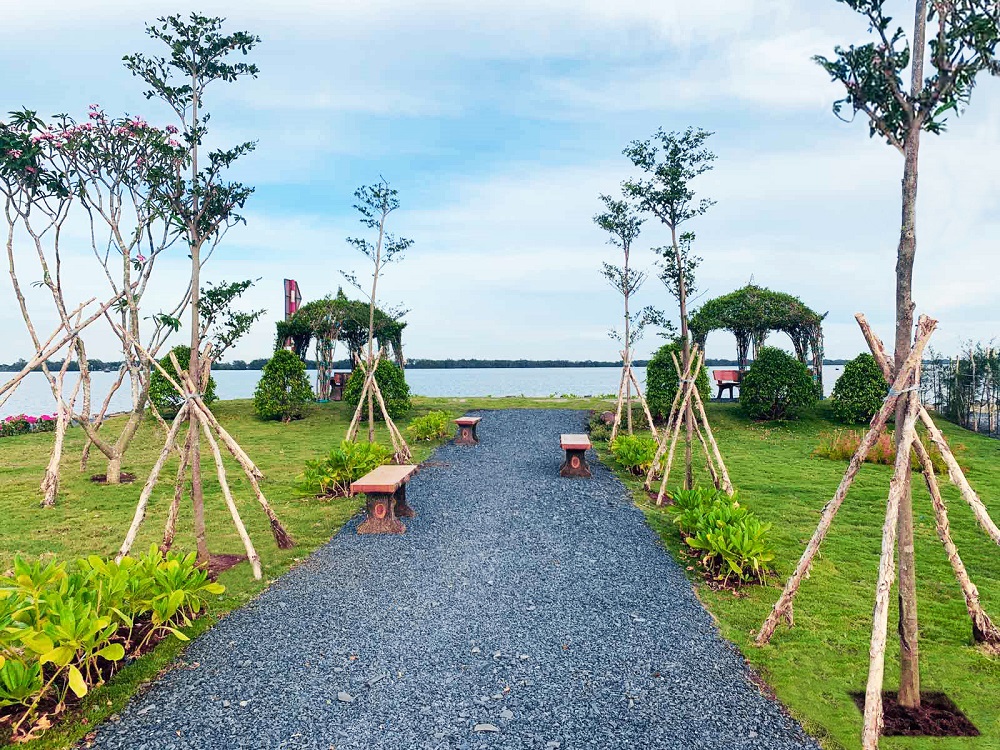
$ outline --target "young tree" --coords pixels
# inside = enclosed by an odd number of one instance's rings
[[[412,239],[398,237],[387,231],[386,226],[390,214],[399,208],[398,192],[383,178],[377,184],[359,187],[354,194],[357,201],[353,206],[361,216],[359,220],[363,226],[377,235],[375,241],[365,238],[347,238],[347,242],[368,258],[373,264],[372,281],[370,294],[364,289],[354,274],[344,273],[345,278],[368,298],[369,304],[367,347],[365,354],[364,369],[367,375],[357,413],[348,431],[348,439],[353,439],[357,426],[356,420],[366,400],[368,420],[368,442],[374,442],[375,398],[381,399],[374,376],[377,369],[377,360],[383,355],[380,350],[377,357],[374,347],[375,337],[375,319],[378,281],[386,265],[401,260],[404,252],[414,243]],[[397,449],[397,458],[410,455],[405,440],[395,427],[389,415],[380,403],[389,430]]]
[[[692,246],[696,237],[693,232],[683,232],[679,238],[679,253],[671,245],[652,249],[662,257],[657,264],[660,269],[659,278],[666,288],[669,294],[680,303],[682,290],[686,305],[697,291],[695,276],[695,272],[704,259],[692,253]]]
[[[204,95],[209,86],[219,82],[234,82],[246,76],[256,77],[258,70],[255,64],[229,61],[233,54],[247,55],[260,41],[258,37],[242,30],[228,34],[223,32],[224,19],[193,13],[186,19],[179,15],[158,18],[158,23],[146,27],[147,35],[169,47],[168,56],[135,54],[124,57],[125,67],[148,85],[147,98],[159,98],[171,108],[179,122],[179,137],[185,148],[185,160],[174,168],[160,170],[156,196],[167,208],[187,244],[191,260],[190,339],[191,356],[188,372],[195,391],[199,392],[206,377],[201,323],[200,270],[230,227],[244,221],[239,213],[254,190],[238,182],[227,182],[223,175],[237,160],[255,149],[255,142],[246,142],[229,149],[205,152],[203,148],[209,117],[204,110]],[[200,454],[200,418],[198,409],[190,409],[188,435],[189,457],[198,557],[203,564],[210,558],[205,535],[204,506]]]
[[[594,216],[595,224],[610,234],[608,243],[620,249],[623,255],[623,266],[603,263],[602,274],[623,297],[624,303],[623,319],[624,333],[612,328],[610,336],[623,344],[623,372],[619,392],[619,403],[612,429],[612,440],[620,429],[621,395],[624,389],[624,402],[626,406],[626,421],[628,433],[633,434],[632,388],[633,384],[631,365],[633,346],[642,336],[646,327],[651,324],[663,324],[663,315],[649,305],[636,312],[630,310],[631,297],[639,290],[646,279],[646,273],[631,267],[631,245],[640,233],[644,221],[627,201],[603,194],[599,197],[605,206],[605,211]],[[636,386],[638,395],[642,400],[642,395]]]
[[[691,219],[703,215],[715,202],[707,199],[698,200],[690,185],[696,177],[710,170],[716,156],[703,146],[712,133],[704,130],[689,127],[684,132],[667,132],[660,128],[650,140],[634,141],[624,150],[624,154],[645,174],[641,177],[627,181],[622,185],[626,196],[636,201],[641,210],[651,213],[670,229],[673,252],[678,267],[685,268],[678,232],[679,227]],[[678,294],[683,360],[681,364],[685,371],[690,367],[691,343],[688,327],[686,275],[678,277]],[[693,487],[692,447],[694,428],[694,415],[689,401],[685,414],[685,462],[686,466],[685,487]]]
[[[895,369],[900,369],[910,350],[914,319],[912,283],[916,244],[916,209],[920,139],[924,131],[938,135],[945,130],[947,116],[967,106],[979,72],[1000,73],[997,45],[1000,40],[1000,5],[994,0],[916,0],[911,47],[901,26],[893,29],[893,19],[887,15],[884,0],[839,0],[864,17],[875,40],[861,46],[837,47],[833,60],[819,55],[814,60],[846,88],[845,96],[834,104],[834,112],[840,117],[845,110],[868,117],[870,136],[882,138],[903,156],[903,168],[900,237],[897,250],[896,289]],[[901,495],[897,530],[899,570],[899,621],[901,673],[898,703],[905,708],[920,707],[917,602],[911,489],[908,475]],[[902,425],[915,395],[908,393],[896,403],[896,425]],[[896,430],[897,451],[903,449],[904,430]],[[866,730],[865,747],[878,742]],[[925,76],[925,61],[929,58],[933,71]],[[935,25],[928,42],[928,24]],[[909,72],[909,88],[903,80]]]

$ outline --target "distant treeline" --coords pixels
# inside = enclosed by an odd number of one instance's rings
[[[578,368],[620,367],[622,361],[593,361],[506,359],[434,359],[416,358],[407,361],[407,369],[473,369]],[[215,363],[212,371],[243,370],[257,371],[262,369],[268,360],[264,357],[247,361],[239,360]],[[122,361],[105,361],[91,358],[89,362],[92,371],[118,372]],[[28,362],[22,359],[10,364],[0,364],[0,372],[20,372]],[[706,359],[707,367],[737,366],[736,360],[724,359]],[[333,363],[333,370],[351,370],[349,359],[342,359]],[[847,361],[842,359],[823,360],[825,365],[843,365]],[[63,362],[49,361],[49,369],[56,371],[61,368]],[[645,367],[649,361],[644,359],[637,359],[633,363],[639,367]],[[76,373],[79,369],[77,362],[71,362],[67,370]],[[306,365],[308,370],[316,370],[316,361],[307,360]]]

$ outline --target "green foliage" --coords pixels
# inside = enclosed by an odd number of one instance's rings
[[[702,565],[719,580],[727,583],[734,576],[738,582],[764,581],[770,563],[774,558],[774,552],[767,536],[772,525],[763,523],[740,504],[736,493],[731,497],[722,491],[696,488],[690,490],[679,490],[674,497],[674,505],[669,508],[674,522],[686,544],[699,553]]]
[[[313,401],[313,393],[307,377],[304,363],[292,352],[283,349],[276,352],[265,366],[253,398],[255,412],[259,418],[267,420],[280,420],[285,423],[302,417],[305,406]]]
[[[863,437],[863,432],[851,430],[837,430],[832,432],[820,433],[819,443],[813,452],[815,456],[832,460],[849,461],[856,452]],[[892,466],[895,464],[896,448],[893,434],[887,431],[882,433],[864,458],[866,463]],[[930,441],[928,447],[928,453],[936,474],[947,475],[947,466],[938,447]],[[911,466],[913,471],[921,471],[922,467],[916,455],[911,453]],[[957,456],[964,448],[959,444],[952,444],[952,450]],[[968,473],[969,467],[962,466],[964,472]]]
[[[325,457],[314,461],[307,461],[305,470],[299,478],[298,490],[301,495],[308,496],[341,497],[349,495],[351,483],[361,478],[379,466],[390,463],[393,455],[392,450],[378,443],[356,442],[344,440]]]
[[[678,363],[682,361],[682,346],[680,342],[675,341],[663,345],[654,355],[647,365],[646,378],[646,396],[649,407],[654,419],[665,420],[669,417],[669,412],[679,385],[679,380],[671,356],[671,351],[678,357]],[[696,384],[704,402],[710,399],[709,373],[707,367],[703,367],[696,377]]]
[[[149,399],[163,418],[169,419],[175,417],[183,402],[183,398],[155,366],[150,373]],[[190,347],[183,345],[178,345],[171,350],[182,369],[186,370],[190,360]],[[216,385],[214,379],[210,376],[202,397],[205,404],[209,405],[217,400],[215,389]],[[160,360],[161,367],[168,372],[173,379],[179,382],[180,376],[170,359],[169,354]]]
[[[775,420],[796,418],[816,403],[818,397],[815,385],[805,365],[782,350],[772,347],[761,347],[758,356],[740,383],[740,405],[746,416],[756,420]]]
[[[384,399],[390,417],[394,420],[402,418],[411,409],[410,391],[402,370],[392,362],[382,359],[377,366],[375,377]],[[356,408],[360,398],[365,379],[363,364],[355,369],[345,385],[343,397],[345,402],[352,408]],[[381,412],[376,403],[375,415],[376,419],[381,419]]]
[[[443,411],[432,411],[420,417],[413,419],[406,430],[407,437],[412,441],[434,441],[448,436],[451,428],[451,421],[448,414]]]
[[[154,545],[142,558],[125,558],[119,563],[94,556],[77,561],[71,570],[65,563],[29,561],[15,556],[12,575],[0,579],[0,722],[6,713],[16,732],[24,725],[29,730],[43,700],[65,702],[71,693],[78,700],[111,675],[126,657],[139,655],[153,643],[172,634],[183,641],[188,639],[179,628],[189,625],[210,598],[224,593],[223,585],[209,581],[207,573],[197,566],[195,553],[184,556],[169,552],[165,557]]]
[[[652,464],[657,448],[657,443],[651,436],[639,435],[619,434],[610,444],[609,448],[617,464],[631,473],[638,475],[644,475]]]
[[[843,372],[834,385],[831,400],[834,415],[838,420],[847,424],[859,424],[868,423],[881,407],[888,390],[884,376],[874,358],[871,354],[863,353],[846,363]]]
[[[610,440],[611,430],[611,426],[605,423],[602,416],[603,412],[595,411],[591,416],[588,422],[587,431],[592,442],[605,441]]]

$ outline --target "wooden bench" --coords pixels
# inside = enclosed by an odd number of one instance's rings
[[[592,447],[589,438],[586,434],[561,434],[560,445],[566,452],[566,458],[560,469],[560,475],[564,477],[582,477],[587,478],[591,477],[591,472],[586,461],[586,451]]]
[[[468,416],[464,416],[453,420],[458,426],[458,431],[454,443],[457,445],[475,445],[479,442],[477,434],[477,426],[481,419],[480,417]]]
[[[715,370],[711,373],[718,387],[718,393],[717,398],[721,399],[724,390],[728,390],[730,398],[733,398],[733,388],[739,387],[741,376],[739,370]]]
[[[417,514],[406,502],[406,485],[412,476],[419,468],[414,465],[382,465],[350,485],[352,494],[365,493],[367,497],[367,519],[358,526],[357,532],[361,534],[380,533],[403,534],[407,528],[398,518],[413,518]]]

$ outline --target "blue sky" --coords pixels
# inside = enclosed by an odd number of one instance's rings
[[[281,278],[297,278],[307,300],[337,291],[341,270],[368,271],[343,240],[361,230],[351,211],[352,190],[383,175],[400,191],[402,206],[391,229],[416,241],[401,264],[390,269],[381,286],[383,302],[410,307],[404,348],[411,357],[500,357],[613,359],[616,349],[606,332],[620,320],[620,300],[599,274],[600,263],[616,257],[592,222],[601,192],[614,192],[631,171],[620,151],[630,140],[692,125],[715,131],[716,170],[698,181],[698,192],[719,202],[707,215],[689,224],[704,260],[698,282],[707,297],[726,293],[750,280],[797,295],[827,317],[827,354],[852,357],[864,347],[852,315],[861,310],[890,339],[901,160],[894,150],[867,137],[867,123],[844,124],[829,112],[838,91],[809,57],[866,37],[865,24],[833,0],[668,0],[652,1],[530,0],[316,2],[312,0],[185,3],[39,0],[7,10],[0,34],[0,107],[84,114],[90,102],[166,124],[166,112],[141,96],[142,87],[119,64],[123,53],[150,48],[142,23],[165,13],[197,11],[228,16],[231,26],[257,32],[264,40],[254,55],[261,78],[211,90],[208,101],[216,143],[258,139],[258,151],[241,163],[236,176],[258,188],[246,211],[248,226],[230,234],[205,271],[210,280],[262,277],[247,304],[270,312],[232,357],[266,356],[281,309]],[[991,339],[1000,329],[995,293],[1000,184],[1000,83],[983,78],[968,113],[943,136],[924,139],[915,289],[918,310],[941,319],[936,348],[952,353],[965,338]],[[83,246],[67,250],[70,302],[105,294],[96,266]],[[6,283],[0,307],[0,360],[25,355],[28,340]],[[187,271],[183,252],[163,263],[148,305],[167,305]],[[652,264],[651,247],[666,243],[667,233],[650,221],[635,246],[639,264]],[[655,278],[643,288],[638,301],[676,312]],[[112,338],[103,330],[87,334],[92,355],[114,358]],[[708,356],[733,356],[734,344],[726,334],[710,336]],[[50,320],[43,295],[31,292],[39,320]],[[478,302],[474,315],[457,304],[460,292]],[[638,349],[648,355],[660,341],[649,334]]]

